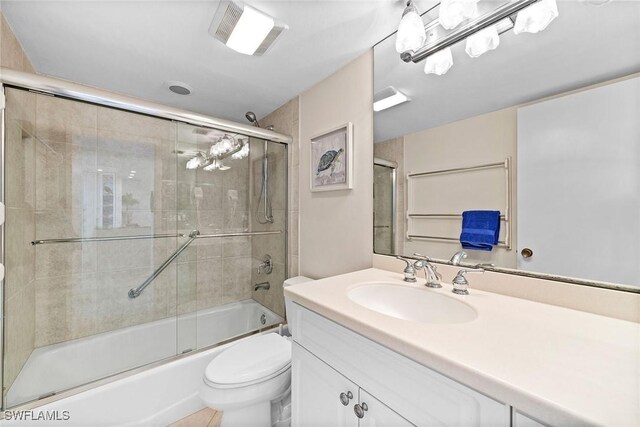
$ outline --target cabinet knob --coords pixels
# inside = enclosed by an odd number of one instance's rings
[[[353,395],[351,391],[349,391],[345,393],[343,392],[339,394],[340,401],[344,406],[348,406],[348,405],[350,401],[353,397]]]
[[[521,250],[521,254],[523,258],[530,258],[533,256],[533,252],[532,249],[528,248],[525,248]]]
[[[365,413],[368,409],[367,403],[363,402],[360,404],[356,404],[354,407],[354,411],[356,415],[360,420],[364,417]]]

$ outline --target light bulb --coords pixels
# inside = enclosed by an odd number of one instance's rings
[[[248,156],[249,154],[249,146],[246,142],[239,151],[231,155],[232,158],[237,160],[242,159]]]
[[[518,12],[513,30],[515,34],[525,33],[537,33],[545,29],[555,18],[559,16],[556,0],[542,0]]]
[[[496,49],[500,43],[500,38],[496,26],[492,25],[467,37],[465,51],[470,57],[475,58],[480,56],[488,51]]]
[[[443,75],[452,67],[453,63],[452,53],[450,48],[446,48],[431,55],[426,58],[424,70],[425,74],[430,74]]]
[[[478,0],[442,0],[439,7],[439,21],[441,26],[446,29],[452,29],[459,25],[462,22],[467,19],[473,18],[477,13],[477,4]]]
[[[426,33],[423,21],[414,5],[409,1],[403,13],[403,15],[398,28],[396,39],[396,52],[401,53],[408,51],[416,51],[422,47],[426,40]]]
[[[200,166],[199,161],[200,160],[196,157],[195,157],[191,159],[186,163],[186,169],[187,169],[191,170],[196,169]]]

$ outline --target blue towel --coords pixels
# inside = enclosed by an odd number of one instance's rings
[[[500,211],[476,210],[474,211],[464,211],[462,215],[462,231],[460,237],[462,248],[476,250],[491,251],[494,246],[498,244],[498,239],[500,227]]]

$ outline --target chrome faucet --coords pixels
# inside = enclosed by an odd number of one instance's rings
[[[484,269],[480,268],[475,269],[461,269],[454,278],[452,282],[453,286],[452,292],[459,295],[469,295],[468,288],[469,284],[465,275],[467,273],[484,273]]]
[[[273,270],[273,262],[271,256],[267,254],[262,258],[261,262],[258,266],[257,271],[258,275],[264,271],[265,274],[271,274]]]
[[[269,290],[270,288],[270,283],[268,282],[263,282],[254,285],[254,291],[257,291],[262,289],[265,290]]]
[[[405,262],[406,262],[406,266],[404,270],[403,269],[404,278],[403,280],[407,282],[416,282],[416,267],[414,263],[412,263],[412,260],[400,256],[396,256],[396,258]],[[422,266],[418,267],[422,269]]]
[[[467,258],[468,254],[464,251],[459,251],[454,254],[450,260],[451,264],[455,266],[456,266],[460,265],[461,261],[466,258]]]
[[[425,286],[432,288],[441,288],[442,286],[440,281],[442,277],[437,271],[436,267],[431,263],[431,259],[424,255],[417,253],[412,254],[420,259],[414,263],[414,267],[418,269],[421,268],[424,270],[426,283]]]

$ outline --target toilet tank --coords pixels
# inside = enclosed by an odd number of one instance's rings
[[[304,276],[298,276],[286,279],[283,283],[283,287],[301,284],[314,281],[315,280]],[[292,302],[287,298],[285,298],[285,312],[287,315],[287,321],[289,326],[289,330],[291,330],[291,320],[288,315],[289,307]]]

